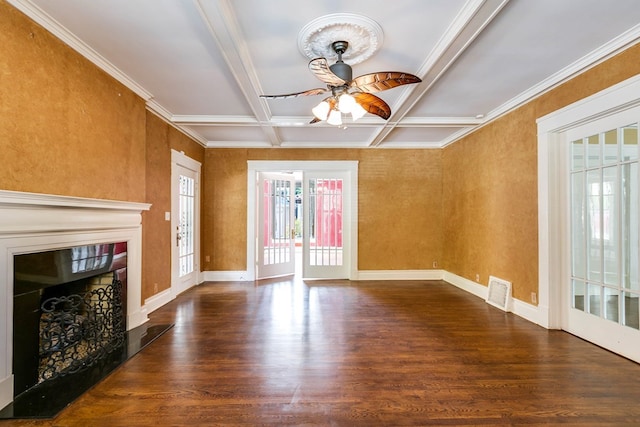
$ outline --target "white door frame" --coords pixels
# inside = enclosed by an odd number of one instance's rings
[[[171,297],[174,298],[180,293],[186,290],[177,278],[177,274],[174,270],[175,258],[177,256],[176,243],[176,228],[178,225],[178,219],[176,213],[178,209],[178,196],[174,185],[177,178],[177,165],[195,172],[196,177],[195,181],[194,222],[194,270],[195,282],[191,286],[196,285],[202,282],[202,274],[200,270],[200,191],[201,163],[187,156],[182,152],[171,149],[171,243],[172,247],[171,252]]]
[[[561,160],[564,154],[563,132],[602,117],[640,105],[640,74],[538,119],[538,218],[539,240],[539,301],[537,317],[532,320],[544,327],[554,329],[561,329],[564,323],[563,287],[565,282],[565,274],[564,269],[567,264],[565,233],[567,191],[565,187],[556,184],[563,181]]]
[[[247,280],[256,280],[256,252],[257,248],[256,215],[257,210],[256,201],[256,185],[258,172],[292,171],[344,171],[349,173],[350,180],[350,200],[345,200],[349,205],[351,211],[349,235],[344,237],[350,239],[351,247],[349,252],[350,258],[350,268],[349,279],[356,279],[358,268],[358,226],[358,205],[357,201],[358,189],[358,161],[248,161],[247,190]]]
[[[314,217],[318,221],[322,221],[317,215],[317,211],[312,209],[310,202],[311,193],[310,188],[310,179],[318,185],[317,180],[323,181],[327,179],[343,182],[341,193],[335,193],[323,201],[325,202],[339,198],[343,207],[350,199],[349,175],[342,171],[309,171],[303,174],[302,190],[303,198],[303,217],[302,268],[303,278],[317,279],[330,278],[342,278],[349,277],[350,270],[349,257],[351,241],[344,238],[340,249],[341,257],[334,253],[336,263],[332,265],[331,261],[321,256],[320,265],[311,265],[311,218]],[[350,211],[346,209],[340,209],[341,219],[341,235],[348,234],[350,226]],[[316,193],[316,206],[320,205],[325,214],[326,205],[322,202],[322,193]],[[314,247],[314,254],[320,248],[322,254],[323,245]],[[315,226],[321,226],[317,222]],[[317,233],[315,239],[319,239]],[[336,245],[331,249],[337,249]]]
[[[294,216],[295,200],[295,178],[293,174],[259,171],[258,176],[259,182],[258,182],[260,194],[257,197],[258,208],[257,211],[257,220],[256,224],[262,224],[256,229],[257,235],[256,246],[257,260],[256,265],[257,269],[256,274],[257,279],[271,278],[292,275],[295,273],[295,236],[292,234],[295,220]],[[280,257],[270,257],[270,263],[264,264],[265,252],[264,236],[266,230],[264,226],[265,214],[265,203],[270,207],[274,208],[276,204],[275,201],[276,194],[272,193],[268,196],[269,201],[265,202],[264,185],[268,181],[272,184],[274,180],[289,182],[289,205],[285,213],[285,217],[288,218],[286,233],[286,238],[288,242],[287,248],[281,248],[277,251]],[[271,218],[270,225],[271,230],[275,230],[274,218]],[[270,251],[274,248],[269,245],[269,253],[274,254]],[[281,258],[286,258],[285,254],[289,255],[288,261]],[[272,241],[273,236],[270,236],[268,240]]]

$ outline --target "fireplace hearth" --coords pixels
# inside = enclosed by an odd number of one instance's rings
[[[13,364],[14,382],[14,401],[0,412],[0,419],[15,418],[51,418],[133,355],[169,329],[172,325],[140,326],[127,333],[125,325],[126,314],[127,266],[126,241],[117,243],[86,245],[49,251],[14,256]]]
[[[0,419],[52,419],[62,410],[83,394],[105,378],[121,365],[173,327],[171,324],[153,325],[144,324],[126,332],[123,344],[101,358],[91,366],[84,369],[79,372],[71,373],[38,384],[18,396],[8,405],[0,411]]]
[[[156,336],[158,327],[147,325],[147,309],[142,303],[142,212],[150,208],[149,204],[144,203],[19,192],[0,190],[0,418],[49,417],[54,415],[53,409],[37,414],[32,408],[56,407],[58,411],[85,390],[96,383],[96,378],[100,378]],[[68,366],[60,368],[56,378],[49,381],[41,381],[39,368],[40,344],[39,332],[28,338],[21,333],[14,334],[14,311],[21,311],[26,308],[39,313],[44,294],[51,292],[59,284],[42,277],[38,280],[23,276],[14,277],[14,260],[22,255],[68,248],[115,244],[117,242],[126,243],[126,282],[118,277],[122,282],[123,320],[126,332],[123,344],[110,352],[105,350],[107,357],[94,362],[75,373]],[[78,331],[87,330],[96,320],[86,313],[84,306],[79,314],[64,314],[60,324],[51,331],[59,336],[50,340],[49,346],[74,345]],[[86,283],[85,279],[106,273],[99,267],[113,264],[107,253],[81,257],[67,273],[64,283]],[[21,339],[29,340],[28,346],[35,348],[36,373],[29,367],[29,386],[19,385],[16,363],[21,363],[14,359],[14,346],[21,346]],[[22,326],[39,331],[42,316],[38,313],[27,317]],[[17,280],[22,283],[45,283],[45,290],[24,288],[14,289]],[[24,294],[21,302],[16,302],[14,293]],[[77,290],[73,292],[84,297],[88,289]],[[43,268],[38,275],[47,276],[47,269]],[[114,278],[108,276],[103,280],[111,284]],[[86,380],[91,380],[89,386],[83,386]],[[48,396],[46,401],[37,396]]]

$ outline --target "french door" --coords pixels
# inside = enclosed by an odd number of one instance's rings
[[[172,211],[171,216],[172,238],[172,281],[171,286],[172,294],[176,295],[197,284],[199,279],[199,184],[200,164],[178,152],[172,150]]]
[[[566,131],[568,151],[569,222],[569,249],[570,270],[565,292],[566,320],[565,327],[567,331],[634,360],[640,361],[640,261],[640,159],[638,134],[640,118],[640,109],[636,108]]]
[[[350,239],[344,237],[349,236],[350,216],[349,203],[350,197],[349,193],[350,189],[348,178],[348,173],[339,171],[319,172],[310,171],[303,174],[303,246],[303,277],[308,278],[349,278],[349,266],[346,260],[350,250]]]
[[[277,180],[283,181],[282,171],[296,171],[297,179],[302,181],[300,198],[302,213],[298,218],[302,223],[302,278],[345,279],[354,277],[357,271],[357,189],[358,163],[354,161],[248,161],[247,224],[247,257],[248,267],[247,276],[251,278],[262,278],[295,273],[294,241],[292,231],[297,227],[292,220],[299,210],[295,210],[295,184],[276,184]],[[285,186],[292,192],[287,198],[283,198],[278,202],[266,196],[270,191],[265,189]],[[277,211],[280,215],[285,211],[284,206],[288,206],[286,217],[276,216]],[[280,203],[281,208],[269,207],[268,203]],[[274,213],[268,222],[265,218],[268,212]],[[265,181],[273,180],[274,185],[268,187]],[[290,233],[286,236],[283,231],[288,228]],[[273,224],[277,219],[282,226]],[[273,265],[266,262],[271,258]],[[293,263],[285,266],[287,260]],[[289,220],[289,226],[283,226]]]
[[[271,172],[260,172],[258,176],[258,200],[257,207],[258,211],[257,262],[257,279],[295,274],[295,218],[294,214],[295,202],[295,178],[290,174]]]

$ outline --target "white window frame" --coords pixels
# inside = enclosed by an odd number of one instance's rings
[[[640,74],[538,119],[537,123],[538,133],[538,218],[539,240],[539,282],[538,286],[539,302],[536,317],[531,320],[546,328],[560,329],[564,323],[562,290],[565,285],[564,269],[567,264],[565,231],[568,224],[565,213],[568,197],[567,186],[557,184],[565,181],[564,176],[565,144],[563,132],[610,115],[622,112],[640,105]]]

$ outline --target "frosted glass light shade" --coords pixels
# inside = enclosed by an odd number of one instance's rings
[[[345,93],[345,94],[340,95],[338,103],[338,107],[341,112],[346,114],[351,113],[357,104],[354,98],[350,95]]]
[[[353,120],[355,121],[364,116],[367,112],[361,105],[356,102],[355,102],[351,112]]]
[[[327,123],[338,126],[342,124],[341,115],[340,111],[336,110],[332,110],[329,115],[328,120],[327,118]]]
[[[313,112],[314,116],[320,120],[327,120],[329,113],[330,107],[328,103],[329,102],[323,101],[322,102],[312,109],[312,114]]]

